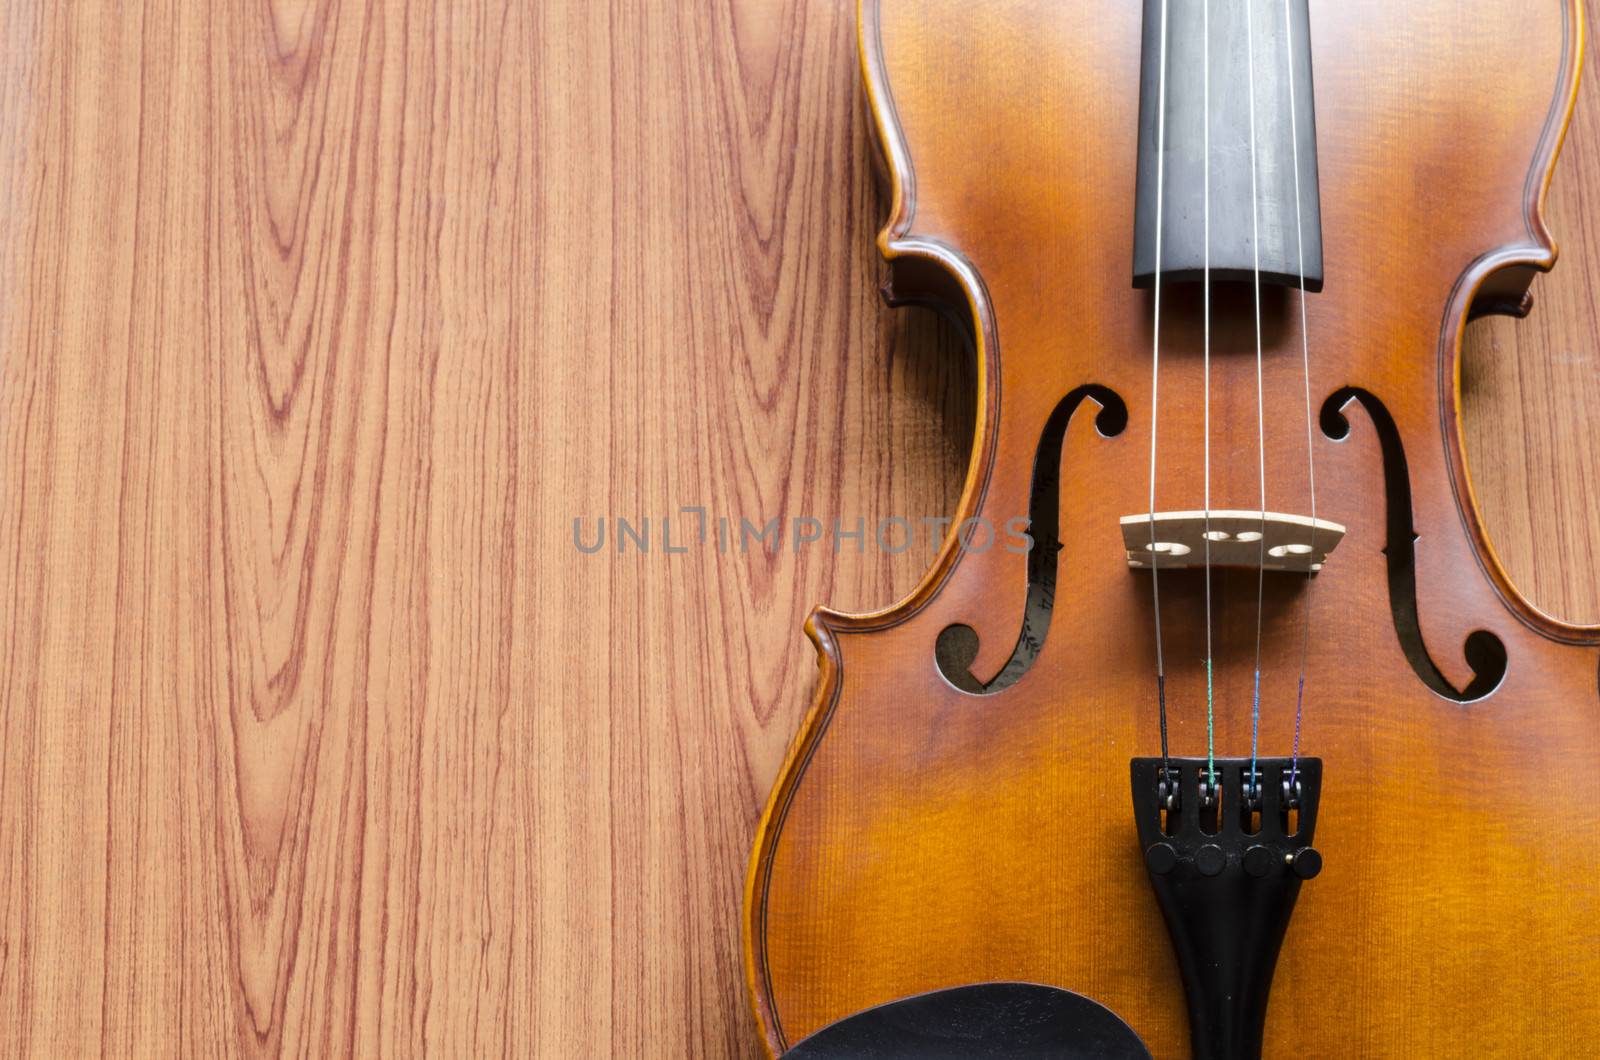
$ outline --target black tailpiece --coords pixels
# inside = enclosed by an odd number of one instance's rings
[[[1249,784],[1250,759],[1216,759],[1213,777],[1205,759],[1135,758],[1131,764],[1132,793],[1139,837],[1149,875],[1171,937],[1186,990],[1194,1060],[1256,1060],[1260,1057],[1267,1002],[1278,953],[1302,882],[1320,872],[1322,858],[1312,846],[1321,775],[1321,759],[1301,758],[1295,770],[1287,758],[1257,758],[1258,781]]]

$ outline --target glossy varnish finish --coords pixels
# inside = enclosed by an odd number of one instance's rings
[[[1050,410],[1073,388],[1100,383],[1127,402],[1128,428],[1080,410],[1061,449],[1061,557],[1051,632],[1030,672],[989,697],[957,692],[934,666],[933,643],[948,625],[968,624],[980,638],[973,675],[988,681],[1011,654],[1021,623],[1026,564],[1014,553],[945,551],[923,584],[898,608],[864,617],[818,611],[810,627],[824,659],[822,683],[759,831],[747,899],[747,953],[759,1020],[774,1050],[847,1013],[906,994],[973,980],[1018,979],[1076,988],[1126,1017],[1160,1057],[1186,1052],[1182,996],[1131,832],[1126,761],[1158,750],[1149,580],[1122,565],[1116,518],[1145,509],[1151,409],[1151,301],[1127,283],[1140,19],[1135,7],[1020,0],[984,4],[865,0],[861,26],[869,95],[887,147],[895,202],[879,245],[894,265],[897,295],[915,298],[938,271],[955,278],[979,337],[979,419],[970,474],[957,515],[1001,522],[1026,512],[1033,451]],[[1524,601],[1487,546],[1461,456],[1456,391],[1458,336],[1472,304],[1515,305],[1531,270],[1554,260],[1539,206],[1573,98],[1583,25],[1576,2],[1403,5],[1366,0],[1312,8],[1328,289],[1308,304],[1320,515],[1347,524],[1350,534],[1317,582],[1306,749],[1326,762],[1318,837],[1328,868],[1303,894],[1281,961],[1267,1028],[1267,1055],[1561,1055],[1579,1050],[1600,1023],[1600,1003],[1586,986],[1600,970],[1600,829],[1569,774],[1600,756],[1600,628],[1553,620]],[[1248,294],[1219,293],[1213,339],[1213,507],[1250,507],[1258,490],[1253,335]],[[1172,291],[1165,306],[1159,508],[1197,509],[1201,490],[1200,312],[1194,294]],[[1268,508],[1309,510],[1296,295],[1268,292],[1265,307]],[[1198,579],[1169,576],[1163,604],[1175,754],[1204,752],[1203,617]],[[1218,577],[1217,753],[1248,754],[1255,578]],[[1267,590],[1262,753],[1287,754],[1292,734],[1302,583],[1276,579]],[[1420,663],[1401,650],[1408,599],[1391,600],[1384,503],[1402,498],[1409,486]],[[1510,666],[1491,696],[1468,705],[1428,691],[1416,670],[1436,667],[1439,686],[1465,690],[1475,675],[1462,646],[1485,631],[1503,643]],[[1386,408],[1405,460],[1386,487],[1380,436]],[[1327,408],[1324,400],[1350,386],[1376,399]]]
[[[750,1057],[760,1051],[739,961],[739,898],[758,812],[815,686],[814,653],[798,630],[815,602],[867,610],[909,593],[931,557],[816,546],[800,554],[576,555],[570,516],[654,515],[701,502],[713,513],[876,520],[951,512],[965,465],[971,380],[948,330],[878,303],[878,224],[851,4],[837,0],[540,2],[297,0],[0,4],[0,1008],[0,1055],[338,1055]],[[1498,547],[1541,605],[1570,618],[1598,619],[1595,446],[1583,423],[1600,401],[1600,332],[1582,262],[1600,262],[1600,79],[1590,78],[1554,191],[1563,258],[1528,322],[1477,324],[1470,450]]]

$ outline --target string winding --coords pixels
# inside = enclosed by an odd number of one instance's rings
[[[1214,791],[1216,783],[1215,750],[1213,619],[1212,614],[1211,462],[1210,389],[1211,359],[1211,329],[1210,208],[1210,69],[1209,58],[1211,41],[1209,16],[1210,0],[1204,0],[1202,9],[1203,23],[1202,67],[1203,75],[1202,121],[1203,125],[1203,290],[1204,464],[1204,556],[1206,708],[1208,779]]]
[[[1254,309],[1255,322],[1258,453],[1258,477],[1260,488],[1260,531],[1258,557],[1254,681],[1252,713],[1250,773],[1245,788],[1252,800],[1258,795],[1258,770],[1261,685],[1261,655],[1266,547],[1266,495],[1263,378],[1263,355],[1259,237],[1259,209],[1257,185],[1257,158],[1256,85],[1252,4],[1246,6],[1246,13],[1250,132]]]
[[[1156,500],[1159,398],[1162,256],[1168,32],[1169,0],[1162,0],[1159,57],[1157,116],[1157,170],[1153,329],[1149,495],[1150,554],[1157,672],[1157,690],[1164,778],[1170,776],[1170,762],[1159,586],[1159,554],[1156,549],[1155,506]]]
[[[1310,541],[1314,557],[1317,531],[1316,479],[1313,440],[1309,359],[1309,337],[1304,270],[1304,254],[1299,145],[1293,61],[1293,24],[1290,0],[1284,0],[1285,46],[1291,129],[1299,284],[1307,464],[1311,524]],[[1304,611],[1291,764],[1288,786],[1291,795],[1298,777],[1312,619],[1312,591],[1316,572],[1308,566],[1304,597]]]

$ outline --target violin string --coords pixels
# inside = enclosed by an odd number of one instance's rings
[[[1157,182],[1156,195],[1153,330],[1149,496],[1150,553],[1161,748],[1164,780],[1170,776],[1170,762],[1159,583],[1159,554],[1156,548],[1155,506],[1156,502],[1160,348],[1165,129],[1169,0],[1162,0],[1160,33],[1157,111]]]
[[[1266,545],[1266,500],[1261,299],[1259,239],[1259,215],[1257,191],[1256,79],[1254,62],[1253,3],[1246,7],[1248,86],[1250,127],[1254,297],[1258,436],[1258,476],[1260,487],[1260,531],[1258,555],[1258,584],[1256,618],[1254,684],[1252,708],[1251,759],[1247,788],[1252,800],[1258,793],[1257,777],[1261,688],[1261,655]]]
[[[1314,563],[1317,528],[1316,483],[1313,439],[1309,366],[1309,346],[1300,179],[1300,167],[1293,56],[1293,25],[1290,0],[1284,0],[1286,59],[1294,178],[1301,328],[1307,463],[1311,521],[1310,540],[1311,549],[1304,595],[1304,613],[1291,764],[1288,786],[1291,793],[1297,780],[1312,620],[1312,589],[1315,578]]]
[[[1203,218],[1204,236],[1203,283],[1204,469],[1204,578],[1206,657],[1206,699],[1208,780],[1214,791],[1216,782],[1214,724],[1212,582],[1210,388],[1211,344],[1210,195],[1210,90],[1209,55],[1210,47],[1209,0],[1204,0],[1202,7],[1203,102],[1202,107],[1203,142]]]

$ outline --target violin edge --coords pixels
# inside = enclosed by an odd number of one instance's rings
[[[776,841],[790,802],[840,697],[842,664],[835,635],[845,632],[868,632],[894,626],[913,616],[936,597],[964,555],[956,529],[967,516],[981,508],[995,458],[999,381],[994,315],[983,279],[960,252],[936,240],[911,236],[916,201],[914,172],[887,77],[880,33],[880,0],[857,0],[857,52],[871,130],[890,206],[874,242],[891,272],[882,292],[889,305],[923,304],[954,318],[961,325],[976,363],[975,418],[966,474],[950,528],[934,560],[909,594],[881,609],[856,614],[815,606],[803,627],[816,652],[819,673],[814,695],[792,740],[757,823],[744,888],[741,930],[746,986],[764,1053],[779,1058],[789,1045],[772,997],[764,951],[766,899]]]
[[[934,309],[960,325],[976,367],[975,415],[966,471],[951,523],[932,563],[908,595],[882,608],[857,614],[820,608],[811,618],[824,613],[840,630],[867,631],[885,628],[911,617],[936,595],[963,555],[957,530],[964,519],[978,511],[988,487],[997,447],[995,429],[1000,405],[997,334],[993,309],[983,277],[961,252],[935,239],[912,235],[916,203],[916,178],[887,75],[880,30],[880,0],[857,0],[857,52],[869,117],[869,130],[884,172],[889,210],[875,240],[880,256],[889,265],[890,275],[882,293],[890,306],[921,305]]]
[[[1544,129],[1529,166],[1523,202],[1523,219],[1528,241],[1492,247],[1471,263],[1458,279],[1442,315],[1439,344],[1439,400],[1442,436],[1452,491],[1467,539],[1481,570],[1505,608],[1524,625],[1548,640],[1578,646],[1600,646],[1600,623],[1575,623],[1556,617],[1532,602],[1510,577],[1485,525],[1477,492],[1472,483],[1461,412],[1461,360],[1465,328],[1478,315],[1497,312],[1524,318],[1531,309],[1531,285],[1536,275],[1552,271],[1560,252],[1545,215],[1548,194],[1576,105],[1586,47],[1587,27],[1583,0],[1562,0],[1564,51]]]
[[[766,889],[770,880],[776,840],[791,800],[804,773],[803,764],[815,748],[840,695],[840,660],[828,619],[834,614],[819,606],[810,615],[803,627],[815,650],[820,671],[812,700],[790,745],[757,823],[744,885],[741,932],[746,988],[765,1056],[775,1060],[789,1047],[772,996],[765,950]]]

